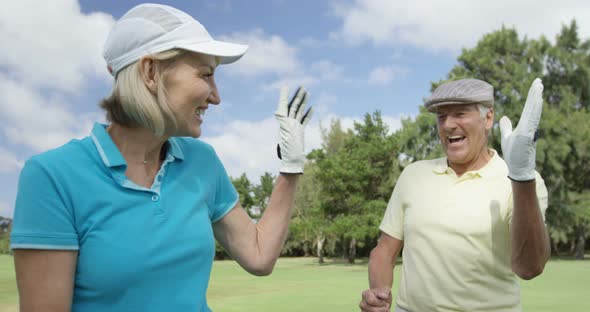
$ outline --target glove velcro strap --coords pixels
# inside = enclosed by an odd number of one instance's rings
[[[521,183],[525,183],[532,182],[536,180],[535,178],[527,180],[518,180],[514,179],[509,176],[508,177],[511,181]]]
[[[303,174],[303,172],[302,168],[298,167],[281,167],[279,170],[280,173],[285,174]]]

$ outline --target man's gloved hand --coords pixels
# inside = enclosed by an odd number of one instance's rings
[[[536,139],[535,135],[540,121],[542,110],[543,101],[542,96],[543,86],[540,79],[536,77],[530,88],[523,111],[517,126],[513,131],[511,122],[505,115],[500,119],[499,123],[501,135],[501,145],[504,158],[509,170],[509,178],[518,182],[531,181],[535,179],[535,171],[536,149],[535,143]]]
[[[280,127],[280,139],[277,148],[278,157],[283,161],[279,171],[282,173],[293,173],[302,174],[305,160],[304,145],[304,129],[311,118],[312,112],[312,107],[305,111],[305,107],[307,102],[307,93],[303,87],[299,87],[292,99],[288,101],[288,88],[282,88],[278,105],[275,116],[279,123]]]

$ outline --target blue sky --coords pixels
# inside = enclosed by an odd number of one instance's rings
[[[211,107],[204,119],[202,139],[214,146],[231,176],[237,176],[245,172],[256,181],[265,170],[276,174],[279,164],[275,157],[277,126],[273,116],[280,86],[287,85],[293,89],[302,83],[308,90],[315,115],[306,132],[307,151],[320,146],[320,125],[327,126],[332,118],[340,118],[346,128],[366,113],[380,110],[393,131],[399,127],[401,118],[411,118],[428,95],[431,82],[443,79],[456,62],[462,48],[470,48],[486,33],[499,29],[503,25],[516,27],[521,35],[536,38],[543,34],[552,40],[563,24],[577,18],[581,35],[590,33],[590,1],[582,0],[503,0],[489,1],[467,0],[362,0],[288,1],[284,0],[242,1],[221,0],[217,1],[161,1],[185,11],[204,24],[214,38],[251,45],[248,53],[237,63],[219,67],[216,78],[222,99],[221,105]],[[53,0],[49,1],[20,0],[7,2],[0,13],[0,154],[0,215],[11,216],[15,199],[19,173],[24,163],[30,156],[61,145],[72,139],[87,136],[94,121],[104,121],[104,114],[96,104],[110,92],[112,82],[102,58],[102,45],[115,20],[140,1]]]

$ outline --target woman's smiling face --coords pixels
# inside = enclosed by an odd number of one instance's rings
[[[170,70],[165,76],[164,81],[168,102],[175,117],[177,125],[176,129],[170,129],[169,136],[188,136],[198,138],[202,132],[201,125],[203,122],[203,116],[209,104],[220,104],[220,98],[215,81],[214,75],[218,62],[215,56],[193,53],[187,53],[175,62]]]

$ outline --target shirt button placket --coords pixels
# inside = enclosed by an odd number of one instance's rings
[[[161,196],[162,195],[157,194],[153,194],[151,197],[151,199],[154,204],[154,213],[161,216],[165,214],[165,213],[162,207]]]

